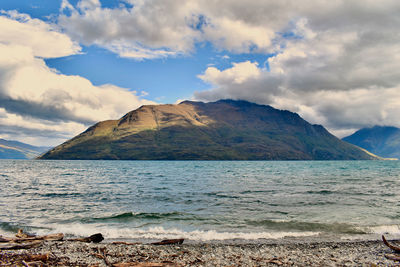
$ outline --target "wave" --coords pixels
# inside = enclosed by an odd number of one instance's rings
[[[71,192],[63,192],[57,193],[59,192],[56,192],[52,193],[38,193],[36,194],[42,197],[49,198],[59,197],[61,198],[68,197],[76,197],[78,196],[85,195],[85,193]]]
[[[23,229],[25,233],[26,232],[34,234],[40,231],[44,233],[49,233],[49,231],[52,231],[53,227],[39,221],[33,225],[28,223],[24,223],[6,222],[1,222],[0,220],[0,236],[5,235],[3,236],[8,236],[13,235],[17,233],[19,229]]]
[[[0,235],[5,235],[10,232],[12,233],[16,233],[21,226],[19,226],[13,223],[5,222],[0,222]]]
[[[271,229],[283,231],[287,230],[304,231],[314,231],[331,233],[354,234],[367,234],[366,230],[356,226],[350,224],[340,223],[329,223],[307,222],[297,221],[275,220],[246,220],[247,224],[254,226],[262,226],[267,227]]]
[[[155,213],[139,213],[128,212],[124,213],[118,214],[102,217],[92,218],[86,218],[81,221],[85,222],[89,222],[110,221],[123,221],[123,222],[140,219],[141,220],[159,220],[163,219],[163,220],[167,219],[174,220],[190,220],[192,219],[199,220],[199,218],[189,214],[178,212]]]
[[[337,193],[337,192],[329,190],[310,190],[305,193],[309,194],[313,194],[324,195],[328,195],[332,194]]]
[[[380,238],[381,235],[386,235],[396,239],[400,238],[400,225],[378,225],[374,226],[359,226],[360,231],[366,232],[366,237],[368,238],[369,237],[375,240]],[[346,235],[341,237],[341,239],[346,240],[356,240],[363,239],[365,238],[355,235]]]
[[[119,228],[121,229],[94,225],[74,224],[67,224],[63,225],[53,225],[53,229],[52,232],[61,232],[73,236],[86,236],[91,233],[101,232],[106,238],[111,239],[166,239],[183,238],[187,240],[198,241],[214,241],[233,240],[237,239],[242,240],[273,239],[279,239],[287,237],[302,237],[315,236],[321,234],[318,232],[242,232],[221,232],[214,230],[203,230],[185,231],[175,228],[166,229],[163,227],[152,227],[145,229]],[[38,234],[44,234],[43,230],[38,230]]]
[[[373,234],[378,234],[380,235],[385,234],[400,235],[400,225],[381,225],[377,226],[373,226],[363,227],[359,227],[368,233]]]

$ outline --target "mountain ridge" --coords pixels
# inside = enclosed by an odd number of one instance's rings
[[[0,139],[0,159],[32,159],[36,157],[50,149],[49,147],[40,147],[27,144],[22,142],[10,140]]]
[[[221,100],[207,103],[191,101],[184,101],[179,104],[151,105],[145,105],[127,113],[118,120],[103,121],[95,124],[82,133],[46,153],[40,158],[45,159],[134,159],[157,160],[300,160],[323,159],[374,159],[375,157],[352,145],[344,142],[332,135],[322,125],[313,125],[301,118],[298,114],[285,110],[279,110],[267,105],[261,105],[241,100]]]
[[[342,140],[358,146],[363,148],[379,156],[387,158],[400,158],[400,128],[395,127],[391,126],[374,126],[369,128],[363,128],[348,136],[343,138]]]

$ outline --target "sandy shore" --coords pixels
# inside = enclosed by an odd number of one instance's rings
[[[7,251],[0,251],[0,258],[3,263],[22,262],[26,254],[50,254],[45,266],[113,266],[113,264],[133,262],[140,263],[164,263],[149,265],[124,265],[128,266],[399,266],[397,262],[387,259],[384,255],[394,253],[380,241],[372,241],[332,242],[293,242],[284,244],[192,244],[157,246],[153,245],[129,245],[105,243],[91,244],[67,241],[59,242],[54,241],[46,242],[39,247],[30,249]]]

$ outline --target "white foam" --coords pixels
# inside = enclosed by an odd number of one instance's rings
[[[165,229],[162,227],[152,227],[145,229],[119,228],[113,228],[102,226],[78,224],[65,224],[63,225],[46,225],[53,228],[52,232],[60,232],[76,236],[86,236],[89,234],[100,232],[107,238],[112,239],[124,238],[133,239],[164,239],[183,238],[195,241],[216,241],[238,239],[248,240],[265,239],[278,239],[286,237],[302,237],[319,235],[319,232],[248,232],[250,233],[242,232],[220,232],[213,230],[205,230],[183,231],[177,228]],[[39,230],[37,234],[42,234],[49,233],[43,230]]]
[[[399,235],[400,233],[400,225],[382,225],[378,226],[373,226],[367,227],[364,229],[367,233],[378,234],[388,234]]]
[[[8,231],[6,231],[0,228],[0,236],[7,236],[11,234],[9,233],[14,234],[16,234]]]
[[[362,240],[369,239],[373,240],[380,239],[380,236],[383,235],[390,236],[390,238],[400,238],[400,225],[380,225],[376,226],[363,226],[357,227],[355,228],[365,233],[367,234],[365,235],[347,235],[341,236],[341,239],[346,240]]]

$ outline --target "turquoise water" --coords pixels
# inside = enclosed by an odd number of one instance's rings
[[[370,238],[383,233],[400,236],[400,162],[393,161],[202,161],[46,161],[0,160],[0,234],[8,235],[21,227],[28,231],[38,233],[60,232],[76,236],[102,232],[108,239],[158,239],[182,237],[194,241],[204,241],[237,239],[246,240],[277,239],[284,237],[309,237],[324,238],[333,236],[341,238]]]

